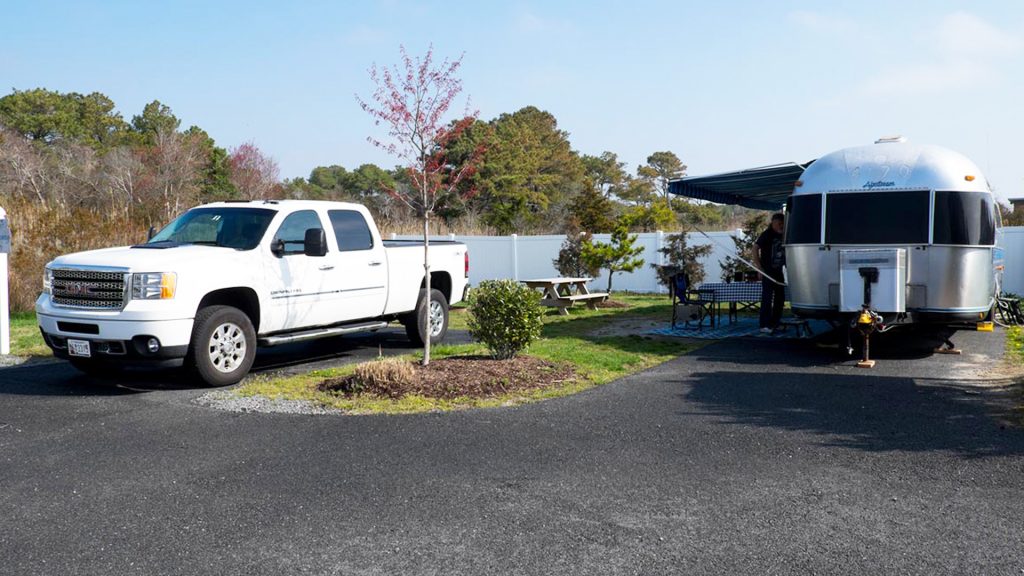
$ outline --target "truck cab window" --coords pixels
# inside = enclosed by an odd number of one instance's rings
[[[373,249],[373,238],[365,218],[358,211],[344,210],[330,210],[328,214],[335,234],[338,246],[340,251],[356,251]]]
[[[272,245],[279,240],[284,241],[284,254],[302,254],[304,249],[305,235],[307,229],[322,229],[322,225],[319,217],[314,210],[304,210],[290,214],[284,221],[273,238]]]

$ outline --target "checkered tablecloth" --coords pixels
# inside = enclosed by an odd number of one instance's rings
[[[716,302],[759,302],[761,297],[761,282],[734,282],[732,283],[705,283],[699,286],[698,290],[702,291],[707,290],[713,291]],[[789,291],[787,286],[786,293],[786,300],[789,301]]]

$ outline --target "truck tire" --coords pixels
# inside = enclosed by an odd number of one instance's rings
[[[433,329],[430,340],[432,345],[439,343],[443,340],[448,330],[449,316],[448,302],[442,293],[435,289],[431,289],[431,298],[432,316],[434,320]],[[426,290],[421,290],[417,305],[411,316],[405,317],[403,321],[407,335],[413,344],[419,346],[424,345],[427,332],[423,313],[426,306]]]
[[[97,359],[75,358],[70,358],[69,361],[72,366],[79,371],[91,377],[108,377],[116,375],[120,372],[119,368],[116,366]]]
[[[221,305],[216,305],[200,309],[195,319],[186,365],[190,366],[204,383],[210,386],[225,386],[237,383],[249,372],[254,360],[257,346],[255,330],[249,317],[237,308]]]

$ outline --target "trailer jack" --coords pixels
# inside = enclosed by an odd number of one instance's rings
[[[860,314],[856,320],[855,327],[863,335],[863,350],[862,359],[855,364],[861,368],[873,368],[876,364],[875,360],[870,359],[869,344],[871,334],[881,327],[883,319],[880,315],[871,310],[865,304]]]
[[[862,310],[855,322],[855,327],[863,336],[863,352],[862,359],[857,363],[857,367],[864,368],[871,368],[875,367],[875,361],[869,358],[869,344],[871,334],[877,330],[884,328],[883,319],[880,315],[870,309],[871,303],[871,284],[878,282],[879,274],[877,267],[863,267],[858,269],[859,274],[863,280],[864,290]]]
[[[938,348],[934,349],[934,353],[945,354],[959,355],[963,352],[960,349],[956,348],[954,344],[949,337],[944,337],[944,341],[943,345]]]

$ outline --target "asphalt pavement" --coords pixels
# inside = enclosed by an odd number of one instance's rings
[[[837,358],[835,349],[814,342],[750,339],[719,342],[645,372],[574,396],[518,407],[406,416],[322,416],[232,413],[198,405],[195,399],[205,393],[178,374],[105,382],[90,380],[62,363],[0,369],[0,570],[1,574],[340,574],[1022,574],[1024,566],[1024,431],[1009,424],[1012,392],[978,388],[989,373],[997,375],[1003,334],[962,333],[963,356],[931,356],[925,347],[879,347],[879,367],[862,371]],[[288,350],[261,359],[264,370],[294,370],[404,350],[394,333]]]

